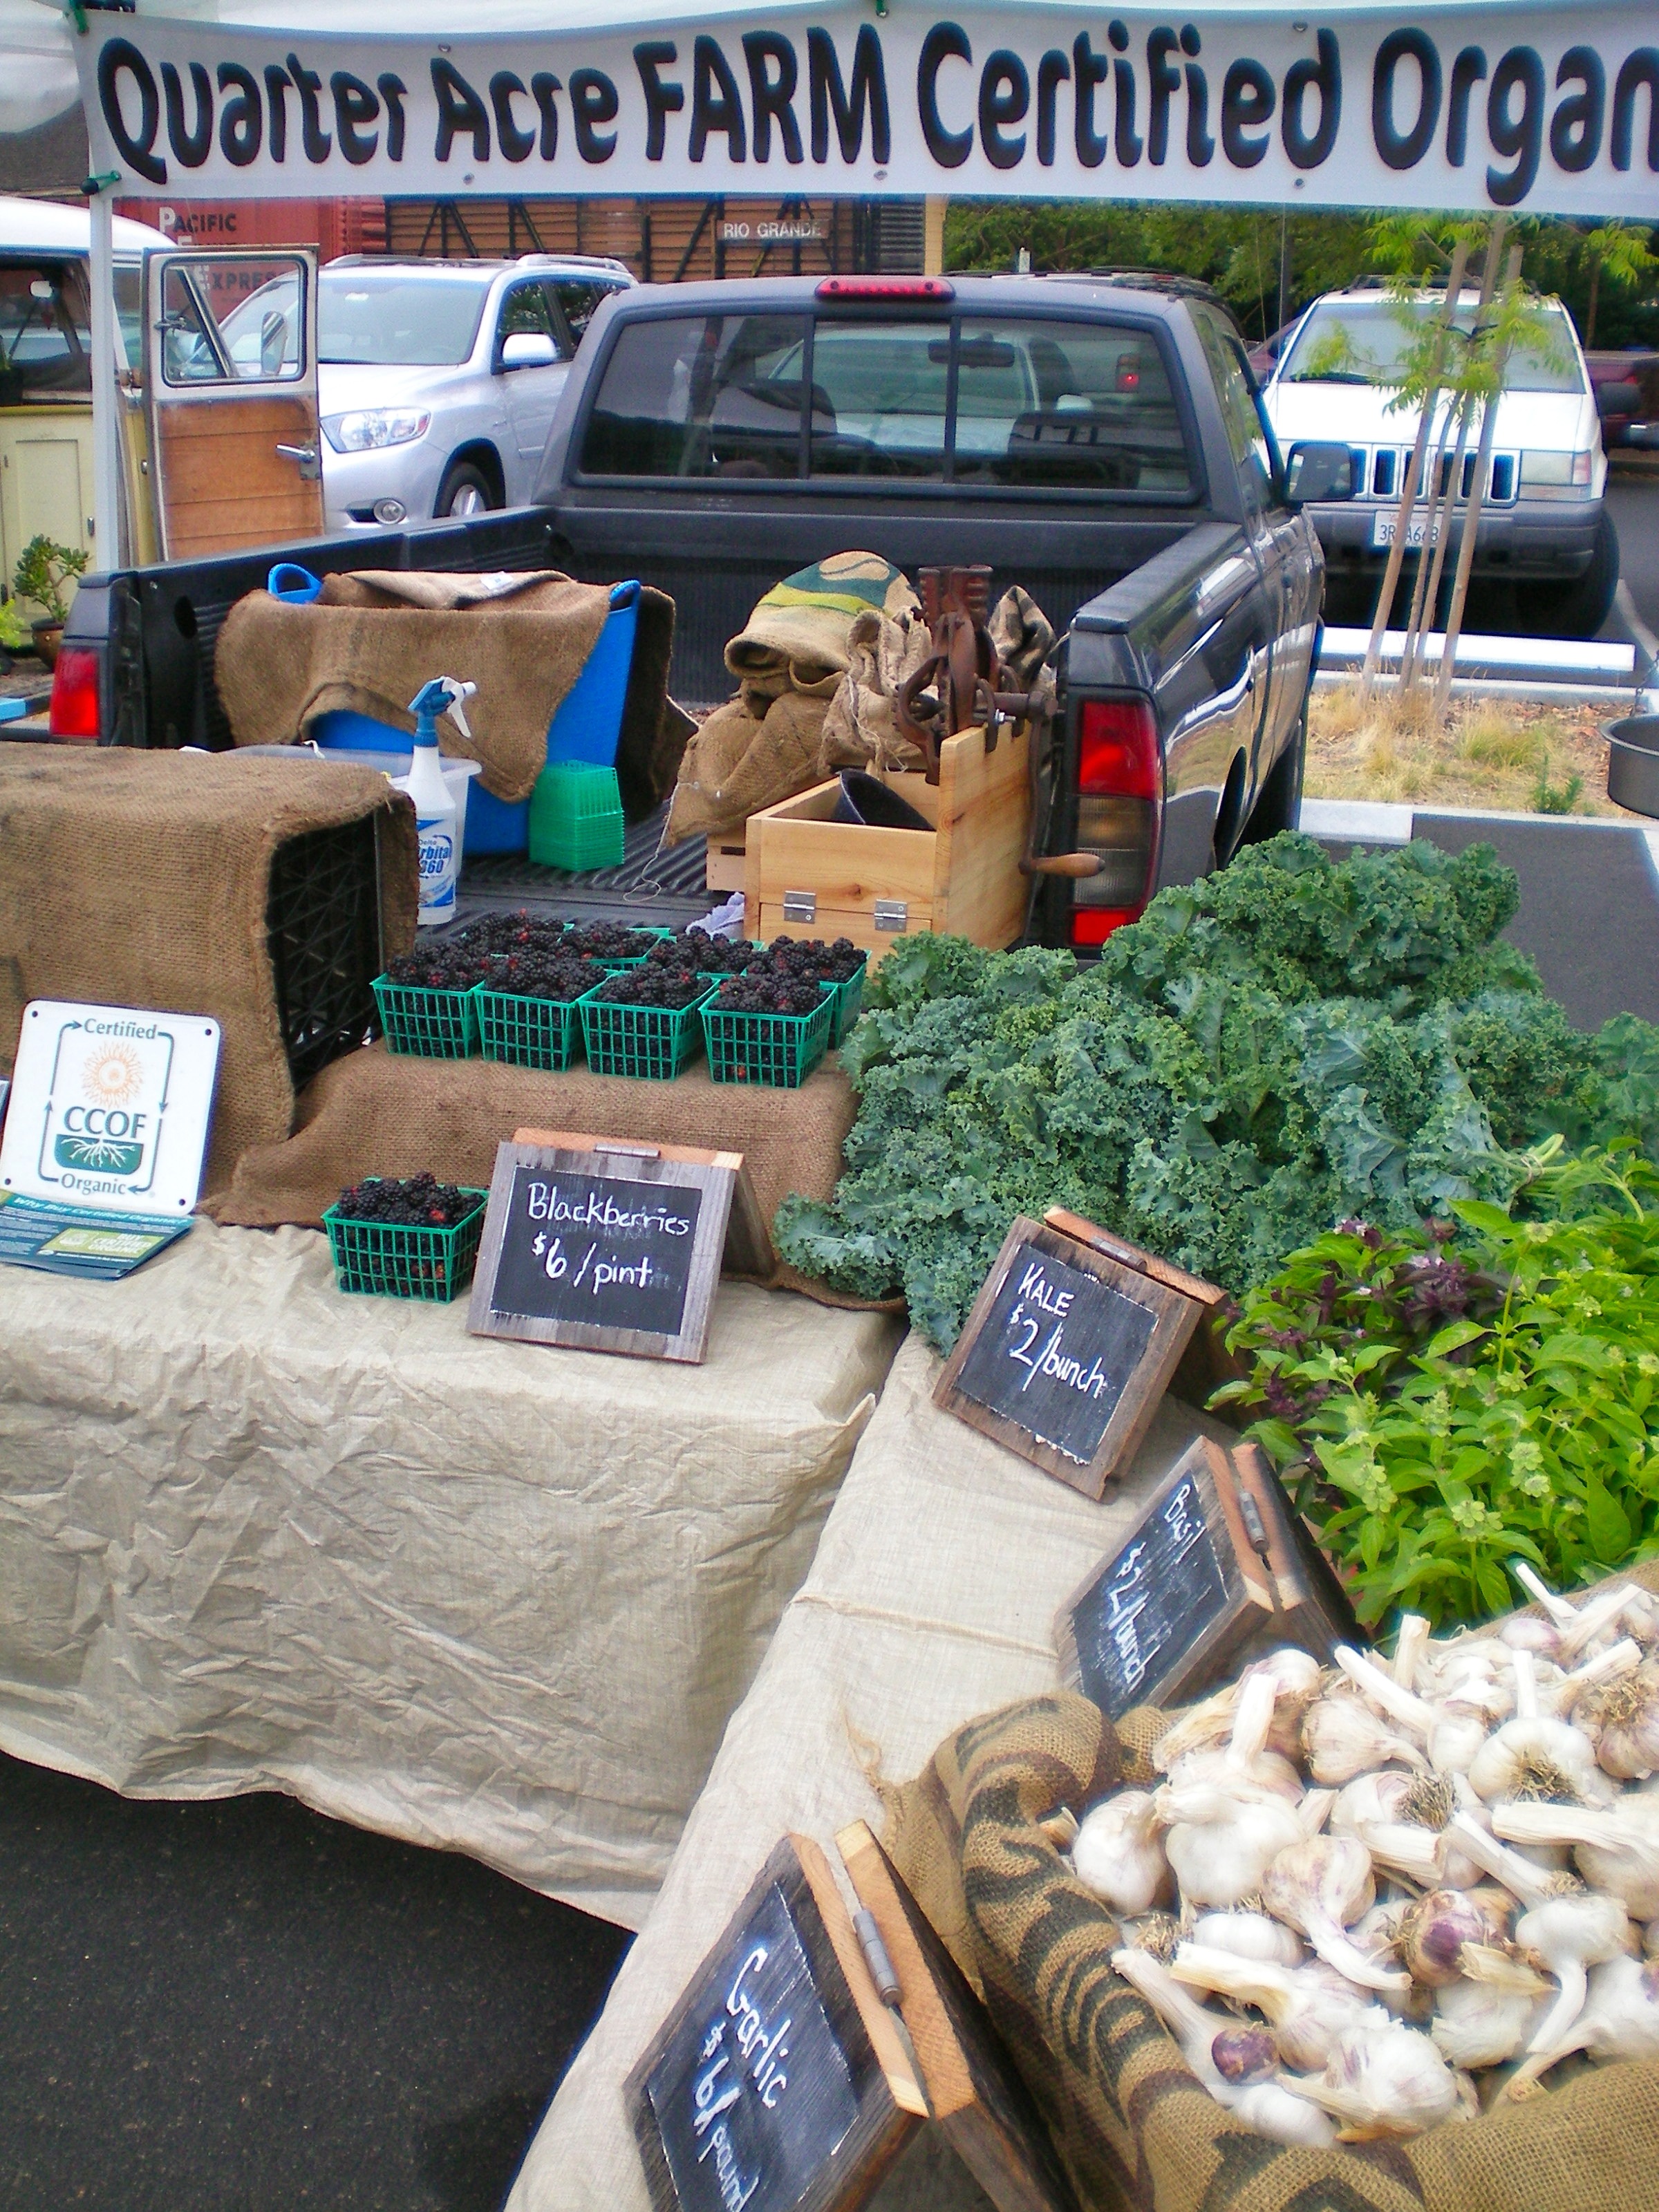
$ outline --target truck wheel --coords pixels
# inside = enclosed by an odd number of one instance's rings
[[[1269,772],[1237,842],[1241,846],[1263,842],[1284,831],[1298,828],[1305,764],[1308,725],[1306,702],[1294,737]]]
[[[1572,584],[1527,583],[1516,586],[1516,601],[1524,632],[1572,639],[1594,639],[1607,618],[1620,580],[1620,550],[1613,519],[1604,511],[1598,526],[1591,562],[1583,576]]]
[[[490,509],[496,505],[493,487],[481,470],[473,463],[459,462],[453,464],[444,476],[434,506],[434,519],[452,518],[463,520]]]

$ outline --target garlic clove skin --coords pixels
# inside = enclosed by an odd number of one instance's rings
[[[1339,2037],[1352,2029],[1386,2024],[1389,2016],[1337,1971],[1316,1960],[1291,1971],[1264,1961],[1249,1961],[1226,1951],[1188,1942],[1178,1948],[1170,1972],[1184,1987],[1205,1989],[1257,2007],[1268,2018],[1287,2063],[1314,2070],[1323,2066]]]
[[[1537,1996],[1497,1989],[1466,1979],[1457,1979],[1436,1992],[1436,2015],[1428,2032],[1448,2063],[1458,2069],[1481,2069],[1508,2063],[1523,2049],[1547,2009]]]
[[[1362,1774],[1396,1760],[1420,1769],[1427,1764],[1420,1749],[1373,1712],[1357,1692],[1334,1687],[1310,1704],[1302,1723],[1303,1754],[1316,1784],[1340,1788]]]
[[[1120,1916],[1139,1917],[1170,1898],[1171,1879],[1151,1793],[1125,1789],[1091,1808],[1082,1822],[1072,1847],[1072,1865],[1079,1881]]]
[[[1300,1965],[1306,1957],[1304,1947],[1290,1927],[1264,1913],[1243,1910],[1203,1913],[1191,1929],[1191,1942],[1197,1946],[1229,1952],[1240,1959],[1290,1968]]]
[[[1183,1785],[1165,1784],[1153,1796],[1158,1817],[1165,1826],[1164,1851],[1185,1903],[1194,1909],[1231,1907],[1259,1888],[1267,1868],[1282,1850],[1303,1838],[1297,1811],[1281,1797],[1239,1783],[1224,1789],[1211,1782]]]
[[[1450,2117],[1459,2103],[1459,2087],[1450,2068],[1430,2036],[1390,2021],[1386,2027],[1351,2031],[1339,2039],[1320,2076],[1288,2079],[1284,2085],[1315,2102],[1343,2122],[1342,2136],[1352,2138],[1381,2136],[1410,2136],[1432,2128]]]
[[[1281,1851],[1266,1871],[1261,1885],[1263,1901],[1271,1912],[1302,1931],[1321,1957],[1363,1988],[1404,1992],[1409,1986],[1409,1976],[1367,1955],[1346,1935],[1346,1925],[1369,1910],[1376,1899],[1370,1855],[1355,1838],[1323,1836],[1306,1839]]]

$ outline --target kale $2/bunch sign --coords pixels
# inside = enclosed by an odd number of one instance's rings
[[[1102,1497],[1107,1482],[1136,1450],[1198,1325],[1221,1299],[1215,1288],[1111,1237],[1079,1218],[1055,1212],[1043,1224],[1021,1215],[1012,1227],[935,1389],[935,1402],[1092,1498]]]

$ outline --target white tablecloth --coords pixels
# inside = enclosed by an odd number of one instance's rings
[[[813,1555],[830,1506],[898,1342],[894,1322],[730,1282],[720,1287],[705,1364],[669,1364],[471,1338],[465,1308],[339,1295],[321,1235],[219,1229],[201,1221],[181,1243],[122,1284],[91,1284],[0,1266],[0,1747],[138,1796],[187,1799],[276,1787],[331,1814],[421,1844],[462,1849],[536,1887],[633,1927],[645,1916],[721,1737]]]
[[[787,1831],[808,1833],[827,1846],[845,1823],[863,1817],[879,1832],[883,1816],[867,1763],[895,1782],[915,1774],[945,1735],[976,1714],[1054,1686],[1054,1613],[1128,1529],[1153,1488],[1198,1432],[1225,1433],[1178,1401],[1166,1399],[1131,1469],[1097,1504],[931,1405],[939,1362],[914,1334],[902,1347],[830,1516],[810,1574],[787,1610],[753,1688],[736,1712],[645,1928],[625,1960],[598,2024],[565,2078],[527,2156],[506,2212],[650,2212],[645,2179],[621,2097],[623,2079],[724,1928],[775,1843]]]

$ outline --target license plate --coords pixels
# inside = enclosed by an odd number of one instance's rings
[[[1389,509],[1376,513],[1373,519],[1371,544],[1373,550],[1390,548],[1395,543],[1398,517],[1397,510]],[[1407,550],[1420,550],[1429,540],[1426,516],[1419,512],[1413,514],[1407,527],[1405,543]],[[1439,535],[1439,519],[1436,516],[1435,541]]]

